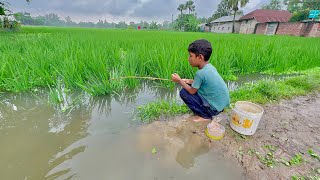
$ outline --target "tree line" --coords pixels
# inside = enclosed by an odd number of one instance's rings
[[[128,24],[123,21],[116,23],[112,22],[108,22],[105,20],[100,20],[96,23],[90,22],[81,22],[77,23],[73,21],[70,16],[62,19],[56,14],[52,13],[42,16],[33,17],[28,13],[25,12],[13,13],[9,10],[4,2],[0,0],[0,27],[12,27],[19,26],[18,22],[9,22],[8,16],[14,16],[16,20],[23,24],[30,25],[62,26],[86,27],[107,28],[137,28],[139,27],[147,29],[169,29],[174,28],[175,30],[186,31],[199,31],[199,23],[209,23],[218,18],[225,16],[233,16],[233,23],[234,25],[236,15],[243,15],[241,8],[245,6],[250,0],[221,0],[211,17],[207,18],[204,17],[200,18],[197,17],[195,4],[193,0],[188,0],[184,3],[180,4],[177,8],[179,14],[173,23],[166,21],[160,24],[154,21],[150,22],[142,21],[138,23],[132,23]],[[292,22],[296,22],[308,19],[309,10],[320,10],[320,0],[271,0],[271,2],[262,6],[262,9],[287,10],[293,14],[292,18],[289,20]],[[232,32],[234,32],[234,26],[233,24]],[[29,3],[32,0],[25,0]]]
[[[15,19],[20,22],[24,25],[28,25],[59,26],[78,27],[99,28],[121,28],[125,29],[129,28],[136,29],[140,26],[141,29],[169,29],[171,25],[172,24],[168,21],[164,21],[163,23],[158,23],[154,21],[149,22],[145,21],[141,21],[138,23],[129,23],[129,24],[124,21],[121,21],[117,23],[113,22],[108,22],[104,20],[99,19],[97,23],[91,22],[80,22],[78,23],[73,21],[71,17],[69,16],[63,19],[58,16],[58,15],[54,13],[50,13],[43,16],[39,16],[33,17],[29,13],[25,12],[19,12],[14,14]]]

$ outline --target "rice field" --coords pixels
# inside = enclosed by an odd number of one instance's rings
[[[187,60],[188,56],[187,47],[192,41],[202,38],[209,40],[213,46],[213,53],[211,57],[211,62],[218,70],[225,80],[231,80],[240,75],[258,72],[271,73],[289,73],[309,69],[320,65],[320,39],[299,37],[228,34],[196,33],[188,33],[161,31],[148,31],[126,30],[69,28],[35,27],[23,27],[21,31],[16,33],[0,32],[0,91],[9,92],[33,91],[39,88],[53,88],[62,87],[67,90],[83,90],[93,95],[103,95],[126,88],[134,88],[140,84],[138,79],[117,79],[126,76],[137,76],[170,79],[173,72],[177,73],[186,78],[192,78],[197,69],[191,68]],[[166,81],[158,81],[165,87],[172,87],[173,83]]]

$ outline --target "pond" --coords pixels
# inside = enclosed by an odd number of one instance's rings
[[[49,95],[45,92],[15,94],[11,93],[0,93],[0,140],[1,144],[0,153],[0,169],[1,179],[115,179],[120,180],[135,179],[139,180],[162,179],[210,179],[214,178],[223,179],[244,179],[242,171],[231,162],[223,158],[222,153],[213,148],[203,147],[192,150],[193,145],[197,144],[197,140],[193,139],[178,146],[172,146],[170,150],[165,152],[161,145],[166,146],[167,140],[159,138],[156,143],[152,135],[144,130],[149,125],[142,124],[135,116],[136,107],[159,99],[178,99],[179,88],[169,89],[162,88],[145,82],[139,90],[125,92],[108,96],[92,97],[83,93],[75,93],[65,94],[63,103],[59,105],[49,103]],[[157,153],[151,153],[155,144]],[[182,133],[181,139],[185,138]]]

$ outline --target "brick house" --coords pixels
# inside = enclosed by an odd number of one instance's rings
[[[224,16],[219,18],[215,20],[210,22],[211,30],[211,32],[218,33],[232,33],[233,19],[233,15],[231,16]],[[237,15],[235,17],[235,33],[239,33],[240,28],[240,24],[241,24],[239,20],[241,16]]]
[[[279,23],[277,30],[275,34],[278,35],[282,35],[301,36],[316,37],[320,37],[320,21],[318,20],[315,21],[311,20],[305,20],[305,21],[290,23]]]
[[[241,22],[240,29],[240,33],[247,34],[255,34],[253,33],[262,34],[273,34],[275,33],[278,26],[279,22],[288,22],[292,15],[291,13],[285,10],[266,10],[258,9],[243,16],[239,19]],[[258,25],[258,24],[263,24],[259,26]]]

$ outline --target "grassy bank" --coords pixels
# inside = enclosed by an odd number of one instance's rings
[[[139,85],[139,80],[133,79],[123,79],[111,80],[109,79],[125,76],[143,76],[163,78],[170,78],[171,74],[175,72],[186,78],[192,78],[196,69],[191,69],[187,61],[187,46],[193,41],[200,38],[208,39],[213,44],[213,53],[211,61],[217,68],[225,80],[232,79],[240,74],[247,74],[255,72],[271,72],[281,73],[304,70],[318,66],[320,62],[320,44],[318,38],[311,38],[276,36],[267,36],[232,34],[188,33],[156,31],[115,30],[71,28],[25,27],[18,33],[0,33],[0,91],[20,92],[40,87],[49,87],[54,88],[61,84],[68,90],[81,89],[93,95],[99,95],[108,94],[114,90],[120,90],[127,87],[135,87]],[[163,86],[174,86],[171,82],[162,81]]]
[[[230,92],[231,102],[234,103],[241,100],[254,102],[264,104],[268,102],[277,101],[281,99],[295,97],[293,96],[304,95],[313,91],[320,91],[320,68],[314,68],[309,70],[303,71],[301,75],[294,77],[290,77],[279,81],[269,80],[262,80],[256,83],[252,84],[246,84],[238,89],[234,91]],[[166,102],[160,101],[162,103],[156,102],[139,107],[138,115],[143,122],[151,122],[161,116],[171,116],[186,113],[189,109],[184,105],[179,105],[174,102]]]

